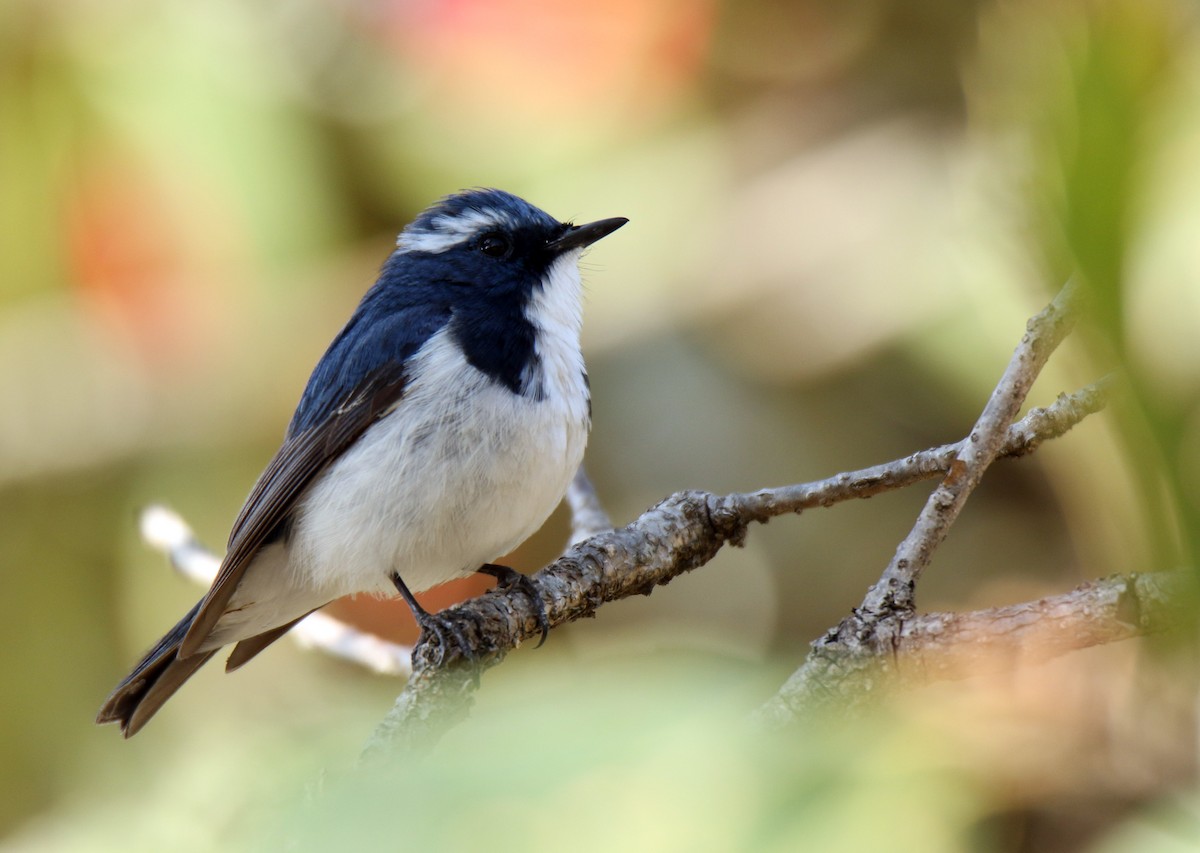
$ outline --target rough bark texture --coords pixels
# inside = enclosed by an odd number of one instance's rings
[[[885,645],[875,633],[818,640],[807,661],[757,713],[759,721],[771,726],[785,725],[800,716],[834,706],[843,713],[861,707],[877,689],[899,685],[910,688],[926,683],[989,673],[1019,664],[1037,663],[1080,649],[1161,632],[1184,625],[1196,599],[1195,576],[1186,570],[1141,574],[1118,575],[1086,583],[1065,594],[1004,607],[961,613],[929,613],[903,620]]]

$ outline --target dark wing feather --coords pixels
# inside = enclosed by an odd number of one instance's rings
[[[217,576],[182,642],[179,653],[182,658],[196,654],[223,614],[242,576],[261,546],[268,541],[293,510],[299,497],[313,480],[380,417],[392,409],[402,396],[407,379],[402,365],[391,363],[380,368],[365,380],[357,391],[320,424],[288,438],[263,472],[234,524],[229,547]]]
[[[313,371],[291,422],[284,443],[260,477],[235,522],[222,566],[179,650],[182,657],[196,653],[223,614],[243,574],[261,548],[288,519],[296,503],[310,483],[380,417],[392,409],[404,394],[407,361],[439,330],[451,320],[449,302],[441,302],[421,284],[423,271],[410,269],[411,263],[396,252],[385,265],[377,284],[371,288]]]
[[[226,662],[226,672],[231,672],[239,668],[267,647],[285,634],[298,623],[313,612],[307,613],[283,625],[271,629],[263,633],[238,642]]]

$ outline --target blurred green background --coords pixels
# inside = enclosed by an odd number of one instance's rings
[[[746,490],[827,476],[961,437],[973,422],[1029,317],[1073,273],[1091,290],[1091,321],[1055,357],[1031,399],[1040,405],[1119,366],[1128,380],[1121,404],[1025,461],[996,466],[938,554],[919,593],[923,608],[967,608],[1028,600],[1103,574],[1192,564],[1200,531],[1200,41],[1193,4],[1156,0],[974,3],[630,0],[583,4],[527,0],[212,0],[205,2],[10,0],[0,5],[0,738],[0,835],[9,850],[443,848],[715,849],[1172,849],[1199,836],[1192,666],[1129,643],[1010,675],[918,690],[863,720],[820,722],[774,737],[744,730],[744,721],[878,576],[924,500],[924,488],[777,521],[651,598],[614,604],[486,675],[474,717],[422,765],[368,776],[350,765],[399,685],[283,643],[231,678],[209,666],[132,742],[90,724],[98,705],[139,654],[200,595],[136,539],[137,509],[166,501],[218,548],[256,475],[276,447],[308,373],[412,215],[440,196],[466,186],[503,186],[562,218],[630,217],[632,224],[588,254],[585,341],[596,406],[588,469],[618,523],[677,489]],[[566,528],[559,517],[511,560],[531,571],[560,551]],[[403,632],[404,607],[358,613],[381,630]]]

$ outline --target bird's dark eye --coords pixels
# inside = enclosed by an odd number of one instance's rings
[[[492,232],[482,236],[479,241],[478,246],[481,251],[490,257],[501,259],[506,258],[511,254],[512,249],[512,245],[508,238],[503,234],[496,232]]]

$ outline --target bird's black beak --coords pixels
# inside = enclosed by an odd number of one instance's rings
[[[553,253],[557,255],[573,249],[582,249],[610,234],[628,222],[628,218],[616,217],[597,221],[583,225],[571,226],[558,238],[548,243],[547,248]]]

